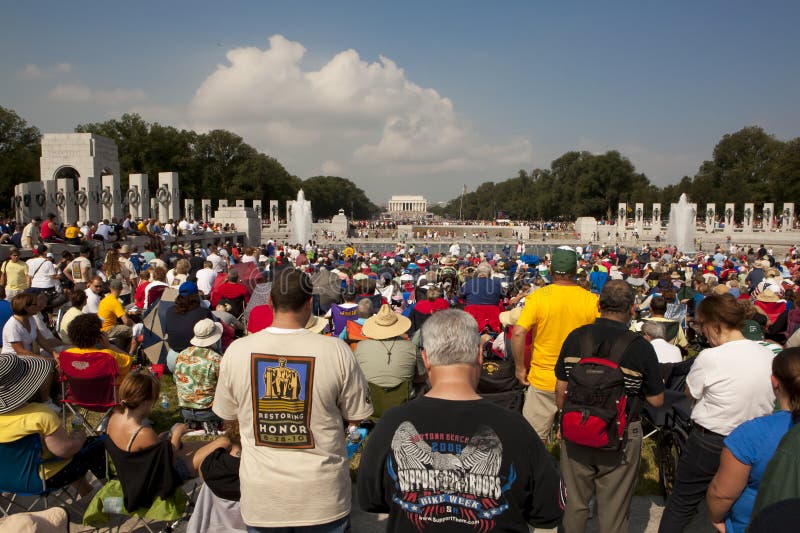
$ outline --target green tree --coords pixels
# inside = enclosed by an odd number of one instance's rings
[[[17,183],[40,180],[39,169],[39,159],[41,155],[41,147],[40,143],[41,135],[40,131],[35,126],[29,126],[25,120],[12,110],[0,106],[0,189],[7,200],[13,196],[13,188]],[[4,200],[3,205],[10,206],[10,202]]]
[[[353,216],[357,219],[368,219],[380,212],[380,208],[371,202],[362,189],[358,187],[349,179],[333,176],[315,176],[302,181],[301,185],[306,199],[311,201],[314,216],[318,218],[329,218],[338,213],[339,209],[344,209],[348,217]]]

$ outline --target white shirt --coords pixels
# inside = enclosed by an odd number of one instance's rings
[[[203,268],[196,273],[196,281],[198,288],[205,296],[209,295],[215,279],[217,275],[217,272],[211,268]]]
[[[28,273],[32,278],[31,283],[31,287],[45,289],[56,287],[56,281],[51,277],[57,274],[55,265],[50,261],[43,257],[35,257],[27,261]]]
[[[16,354],[16,351],[12,348],[12,343],[21,343],[26,350],[31,350],[33,342],[36,338],[38,331],[33,317],[27,317],[29,330],[18,320],[12,316],[6,323],[2,330],[2,336],[3,340],[2,349],[3,353],[9,353]]]
[[[740,424],[751,419],[773,413],[775,399],[770,381],[772,360],[774,356],[771,350],[753,341],[744,339],[728,342],[720,346],[703,350],[697,357],[687,377],[687,386],[692,397],[697,400],[692,411],[692,420],[706,429],[722,435],[727,435]]]
[[[102,298],[99,294],[95,293],[91,288],[88,288],[84,291],[87,297],[87,301],[85,305],[82,310],[83,313],[96,314],[98,311],[98,307],[100,302]]]
[[[678,347],[669,343],[663,339],[654,339],[650,342],[656,353],[659,363],[680,363],[682,360],[681,352]]]
[[[212,253],[207,256],[207,260],[211,262],[213,266],[214,271],[218,273],[223,272],[225,263],[221,256],[216,253]]]
[[[99,223],[95,232],[95,235],[99,235],[103,237],[104,240],[108,240],[110,237],[111,227],[103,223]]]

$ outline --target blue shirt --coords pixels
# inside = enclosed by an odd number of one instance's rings
[[[502,287],[501,283],[498,279],[490,278],[474,278],[465,282],[460,291],[460,296],[466,300],[466,305],[498,305],[502,295]]]
[[[773,414],[756,418],[741,424],[725,439],[724,444],[738,461],[751,467],[747,484],[741,495],[734,503],[726,518],[726,530],[735,533],[744,533],[749,522],[761,479],[782,438],[793,425],[790,411],[780,411]]]
[[[10,302],[6,300],[0,300],[0,344],[2,344],[2,328],[6,323],[13,315]]]

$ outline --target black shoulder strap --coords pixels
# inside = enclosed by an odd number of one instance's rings
[[[611,350],[607,358],[616,364],[619,365],[624,354],[628,348],[640,335],[630,330],[626,330],[617,339],[612,346]]]
[[[579,339],[580,355],[581,358],[585,358],[595,356],[597,349],[591,327],[583,327],[578,334]]]

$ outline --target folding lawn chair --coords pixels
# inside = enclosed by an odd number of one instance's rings
[[[66,488],[48,489],[43,476],[42,466],[47,462],[62,460],[58,458],[42,460],[42,447],[41,438],[38,433],[33,433],[15,441],[0,444],[0,507],[0,512],[4,516],[11,514],[11,509],[15,507],[25,511],[32,511],[39,503],[43,503],[45,508],[49,506],[48,498],[52,496],[62,505],[69,506],[72,499],[73,503],[75,498]],[[31,504],[25,505],[16,500],[20,497],[35,497]],[[63,494],[67,495],[66,499]]]
[[[59,356],[59,374],[62,387],[62,402],[65,408],[62,412],[63,422],[66,428],[66,411],[68,410],[75,416],[79,416],[88,433],[92,435],[97,434],[94,430],[86,421],[85,414],[89,411],[105,413],[117,404],[117,393],[116,380],[118,373],[118,364],[112,355],[102,352],[94,352],[77,354],[64,349]],[[84,412],[80,413],[81,408]]]

